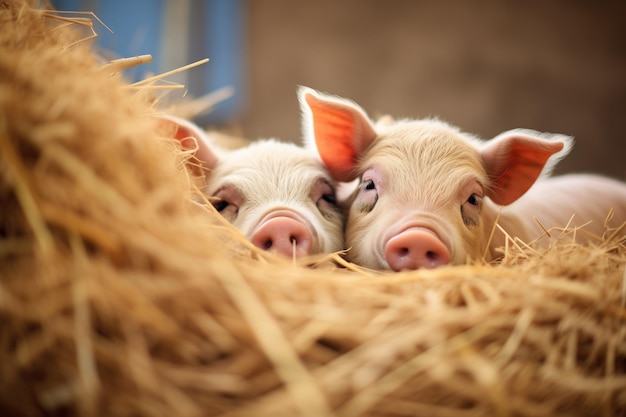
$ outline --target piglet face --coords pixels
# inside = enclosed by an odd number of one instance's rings
[[[261,140],[241,149],[229,151],[218,148],[207,133],[188,121],[168,115],[159,115],[159,121],[168,135],[178,139],[183,148],[195,155],[195,161],[190,164],[190,169],[199,174],[204,174],[207,180],[205,191],[216,210],[249,238],[251,242],[262,249],[292,257],[339,251],[343,248],[343,216],[337,206],[333,181],[320,159],[309,151],[295,145],[271,140]]]
[[[206,194],[210,197],[215,208],[257,246],[265,250],[291,256],[296,256],[337,251],[342,248],[343,240],[342,232],[343,224],[341,214],[336,204],[335,193],[331,178],[319,160],[303,149],[294,145],[268,140],[259,142],[239,150],[224,154],[209,176]]]
[[[360,182],[348,202],[348,218],[346,232],[346,245],[350,250],[347,255],[353,262],[370,268],[399,270],[437,267],[442,265],[464,263],[468,257],[475,257],[482,238],[481,213],[487,178],[478,153],[456,130],[436,121],[413,121],[399,123],[382,130],[368,153],[357,165],[356,171]]]
[[[359,106],[348,100],[323,94],[304,87],[299,92],[304,124],[304,136],[309,146],[317,151],[335,179],[347,183],[357,182],[356,189],[345,202],[348,212],[345,236],[348,258],[358,264],[377,269],[401,270],[438,267],[443,265],[464,263],[470,258],[479,258],[485,249],[485,209],[489,200],[498,205],[510,205],[527,191],[542,173],[549,171],[548,159],[565,148],[569,148],[569,139],[559,135],[548,136],[529,131],[508,131],[486,143],[446,123],[436,120],[399,120],[384,118],[374,124]]]

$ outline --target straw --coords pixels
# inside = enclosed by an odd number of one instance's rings
[[[118,72],[143,60],[132,57],[106,65],[87,42],[81,42],[84,19],[53,25],[25,1],[6,0],[0,14],[0,242],[0,415],[53,416],[340,416],[621,416],[626,405],[626,221],[608,212],[602,236],[591,235],[584,226],[543,227],[542,241],[525,242],[498,225],[506,240],[498,263],[477,259],[466,265],[396,273],[370,270],[346,261],[343,252],[292,258],[261,251],[223,218],[201,192],[203,182],[186,168],[191,155],[163,132],[153,116],[163,110],[150,94],[172,71],[129,85]]]

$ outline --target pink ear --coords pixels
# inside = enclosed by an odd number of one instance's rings
[[[356,178],[355,168],[358,158],[376,137],[376,133],[369,119],[360,108],[352,103],[320,94],[310,89],[302,87],[300,92],[302,106],[307,106],[310,110],[311,123],[316,147],[323,161],[333,177],[339,181],[348,182]]]
[[[161,114],[158,117],[160,125],[165,129],[168,135],[180,141],[181,145],[184,150],[195,150],[194,156],[203,168],[210,170],[214,168],[219,159],[217,154],[206,134],[201,128],[189,121],[171,115]],[[199,174],[197,165],[190,164],[190,168],[194,173]]]
[[[486,144],[480,152],[488,175],[492,180],[489,196],[496,204],[503,205],[511,204],[529,190],[542,173],[550,157],[567,147],[570,142],[549,140],[517,131],[513,131],[499,136]],[[556,135],[560,138],[566,137]]]

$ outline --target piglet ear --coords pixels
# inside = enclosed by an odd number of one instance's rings
[[[483,162],[488,175],[492,181],[489,196],[496,204],[507,205],[512,203],[528,191],[540,176],[549,174],[556,163],[570,151],[573,142],[572,138],[562,135],[545,135],[537,132],[525,130],[514,130],[503,133],[485,144],[481,151]]]
[[[300,87],[298,93],[303,119],[305,141],[316,148],[322,160],[333,177],[338,181],[347,182],[354,180],[358,174],[355,169],[359,157],[377,136],[371,121],[362,109],[356,104],[346,100],[322,94],[314,90],[304,87]]]
[[[185,150],[192,151],[196,160],[200,163],[200,167],[209,170],[214,169],[219,160],[219,156],[217,150],[211,143],[206,133],[199,127],[191,122],[181,118],[167,114],[160,114],[157,116],[160,129],[163,129],[163,134],[179,140],[184,151]],[[190,164],[190,169],[197,174],[201,174],[198,165]]]

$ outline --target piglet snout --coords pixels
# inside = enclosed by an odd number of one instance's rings
[[[270,252],[277,253],[287,256],[292,257],[294,253],[294,245],[295,247],[295,256],[298,257],[310,254],[312,245],[312,237],[307,227],[301,222],[290,217],[284,216],[278,216],[265,221],[256,229],[251,238],[252,243],[256,246],[262,249]]]
[[[426,268],[431,269],[448,264],[450,260],[450,253],[444,244],[434,233],[427,229],[423,228],[410,228],[390,238],[385,245],[385,257],[391,269],[395,271],[408,270],[413,270],[421,268]]]

